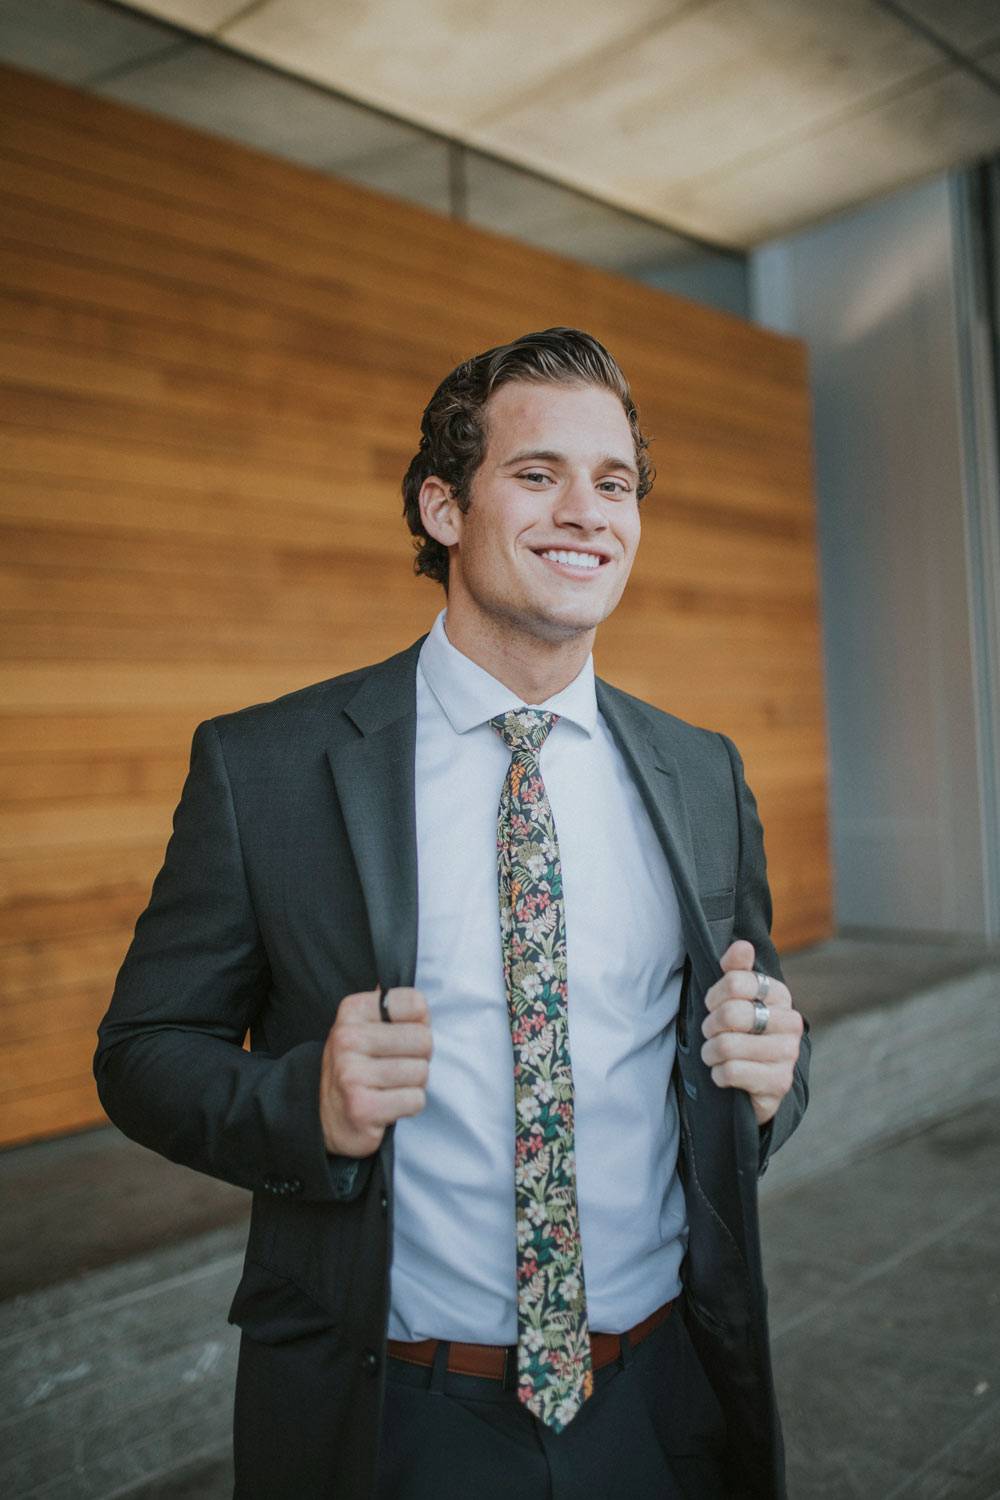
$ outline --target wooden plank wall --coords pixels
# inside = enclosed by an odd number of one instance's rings
[[[532,328],[575,323],[605,339],[630,374],[659,468],[633,584],[601,643],[599,669],[628,690],[738,738],[767,823],[780,939],[794,947],[830,929],[824,738],[805,365],[801,346],[711,311],[16,71],[0,70],[0,491],[2,644],[0,648],[0,975],[4,1045],[0,1051],[0,1143],[71,1130],[101,1118],[89,1072],[94,1030],[162,852],[196,722],[391,653],[428,626],[441,602],[436,586],[412,577],[397,491],[430,390],[461,357]]]

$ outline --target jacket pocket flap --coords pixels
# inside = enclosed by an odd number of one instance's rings
[[[248,1263],[229,1312],[229,1320],[259,1342],[267,1344],[281,1344],[314,1334],[335,1329],[338,1322],[329,1311],[318,1303],[292,1280],[256,1263]]]
[[[735,914],[735,887],[729,887],[701,893],[699,897],[701,907],[707,922],[733,918]]]

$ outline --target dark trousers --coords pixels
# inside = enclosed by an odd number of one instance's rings
[[[594,1394],[564,1431],[557,1435],[536,1420],[500,1382],[448,1373],[440,1366],[434,1371],[390,1360],[388,1365],[378,1500],[544,1500],[726,1500],[717,1459],[724,1439],[724,1420],[690,1341],[678,1306],[662,1325],[633,1351],[625,1341],[621,1358],[596,1373]]]

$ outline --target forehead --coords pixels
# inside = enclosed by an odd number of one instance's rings
[[[489,457],[500,462],[506,449],[532,447],[579,453],[619,454],[624,459],[630,459],[633,453],[633,440],[630,425],[621,402],[615,394],[604,387],[582,383],[532,382],[519,380],[506,383],[490,397],[485,409]]]

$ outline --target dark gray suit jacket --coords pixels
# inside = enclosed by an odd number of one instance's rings
[[[95,1070],[104,1108],[126,1134],[177,1161],[254,1191],[246,1269],[230,1315],[244,1330],[237,1398],[238,1494],[367,1497],[372,1491],[381,1406],[392,1211],[392,1131],[375,1157],[358,1164],[326,1155],[317,1106],[322,1049],[342,995],[375,987],[413,984],[416,958],[417,902],[414,793],[415,677],[419,643],[388,661],[200,726],[167,853],[100,1030]],[[598,702],[644,798],[677,884],[687,955],[674,1083],[679,1098],[690,1239],[685,1268],[686,1320],[728,1419],[734,1496],[776,1500],[784,1495],[781,1442],[771,1383],[755,1187],[768,1155],[795,1127],[805,1106],[807,1045],[791,1092],[768,1131],[758,1132],[746,1094],[716,1088],[699,1056],[705,992],[719,976],[717,958],[735,934],[754,943],[759,968],[781,975],[769,934],[771,914],[760,825],[734,746],[598,682]]]

